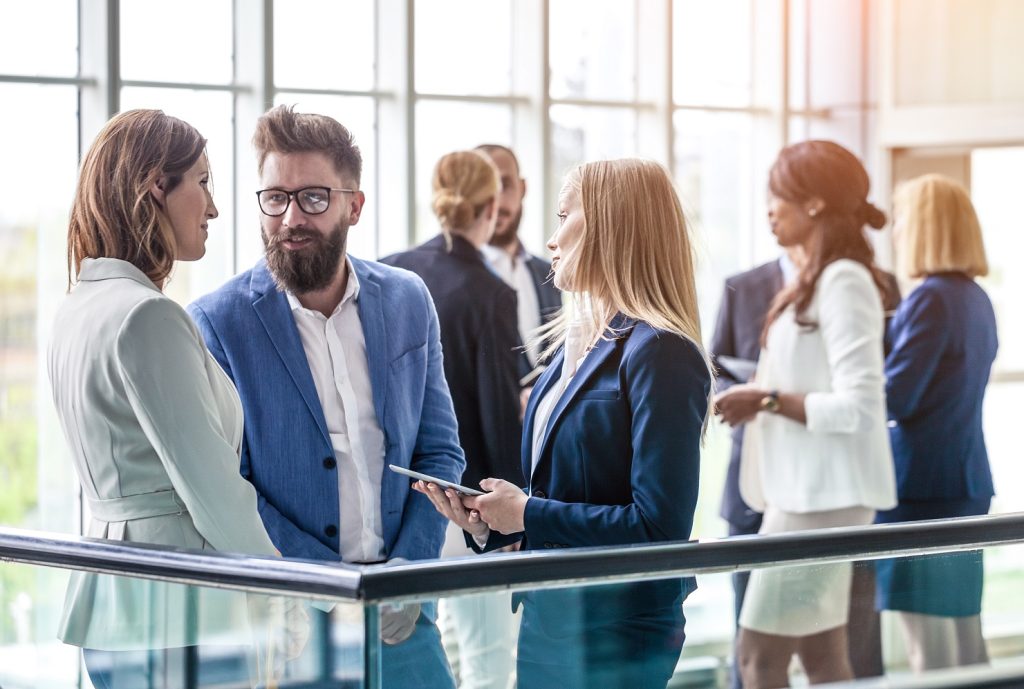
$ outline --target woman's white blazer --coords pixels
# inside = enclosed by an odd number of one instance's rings
[[[763,512],[766,504],[787,512],[804,513],[860,506],[880,510],[896,506],[894,465],[888,434],[884,393],[883,348],[884,313],[879,293],[866,266],[844,258],[828,265],[819,277],[815,294],[804,318],[818,325],[811,329],[797,324],[792,307],[781,315],[770,328],[755,378],[759,387],[789,393],[805,393],[806,425],[764,411],[746,428],[739,486],[744,500],[754,509]]]
[[[256,491],[239,473],[239,452],[242,434],[242,409],[232,383],[209,354],[190,317],[131,263],[115,259],[84,259],[78,281],[58,310],[48,356],[48,368],[54,400],[82,488],[89,519],[86,535],[91,537],[269,556],[277,553],[258,515]],[[60,637],[68,643],[93,648],[120,649],[180,646],[198,642],[201,631],[233,614],[232,594],[119,577],[75,574],[70,582]]]

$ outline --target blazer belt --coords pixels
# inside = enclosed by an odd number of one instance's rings
[[[187,513],[187,508],[174,489],[108,499],[87,498],[90,511],[94,518],[108,523]]]

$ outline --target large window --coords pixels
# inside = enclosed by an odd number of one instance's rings
[[[807,0],[508,0],[297,0],[255,3],[226,0],[180,0],[170,13],[142,0],[111,2],[40,0],[6,8],[0,36],[0,145],[7,163],[0,175],[0,241],[6,259],[0,276],[0,523],[72,532],[78,528],[77,484],[52,409],[44,356],[54,309],[67,288],[65,235],[78,158],[110,115],[127,108],[159,108],[195,124],[207,138],[219,217],[212,225],[205,259],[177,267],[167,291],[184,304],[252,265],[262,252],[254,193],[258,183],[250,140],[255,120],[268,106],[280,102],[333,116],[351,129],[362,151],[367,205],[348,247],[356,255],[372,258],[406,248],[438,231],[430,207],[430,176],[435,162],[443,153],[487,142],[512,145],[529,184],[521,232],[527,246],[540,254],[553,226],[555,200],[565,172],[581,160],[638,155],[659,160],[672,171],[701,246],[699,285],[705,328],[712,324],[724,276],[777,254],[763,219],[766,172],[777,149],[792,139],[818,135],[837,138],[862,155],[869,154],[871,101],[864,63],[871,23],[860,0],[814,3]],[[717,429],[706,447],[696,536],[723,534],[717,508],[728,442]],[[23,589],[0,581],[0,630],[8,629],[9,597]]]

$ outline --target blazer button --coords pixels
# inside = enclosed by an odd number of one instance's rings
[[[323,460],[323,465],[325,469],[334,469],[336,466],[336,459],[329,457]]]
[[[335,537],[339,531],[335,525],[327,525],[324,530],[325,535],[331,538]]]
[[[547,496],[545,492],[541,490],[537,490],[532,493],[533,496],[542,499],[546,498]],[[551,546],[547,544],[545,544],[549,547]]]

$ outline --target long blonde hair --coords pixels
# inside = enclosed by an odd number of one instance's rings
[[[701,354],[711,375],[713,370],[702,340],[695,276],[693,244],[681,204],[666,169],[654,161],[629,158],[581,164],[568,174],[566,182],[579,196],[584,218],[583,229],[575,251],[565,258],[562,269],[567,285],[572,285],[577,301],[588,304],[582,313],[584,326],[583,341],[589,343],[608,337],[607,330],[616,313],[645,322],[655,328],[674,333],[693,343]],[[537,331],[539,338],[551,342],[544,354],[549,355],[563,343],[569,324],[568,314],[564,314]]]
[[[894,208],[902,227],[897,249],[897,268],[902,278],[913,279],[941,272],[960,272],[972,278],[987,275],[989,269],[979,221],[967,190],[953,179],[937,174],[929,174],[907,181],[899,186],[894,195]]]
[[[170,193],[181,181],[183,176],[204,153],[206,141],[193,126],[158,110],[130,110],[113,117],[98,135],[83,159],[69,223],[67,250],[70,284],[78,273],[84,258],[117,258],[132,263],[157,285],[162,284],[172,271],[177,251],[173,228],[163,208],[149,190],[158,179],[165,177],[164,191]]]

